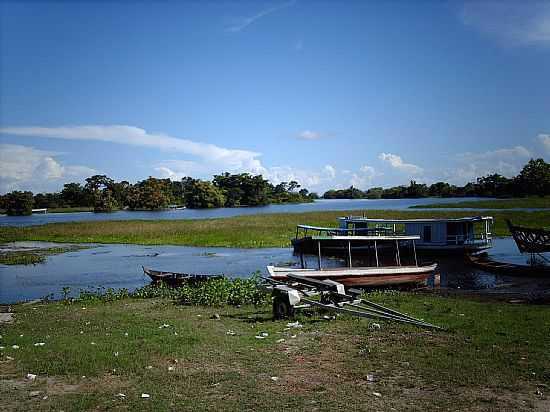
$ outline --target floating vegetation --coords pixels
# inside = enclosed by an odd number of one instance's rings
[[[4,251],[0,252],[0,264],[7,265],[32,265],[42,263],[46,261],[47,256],[59,254],[78,250],[88,248],[84,246],[70,246],[66,247],[55,247],[39,249],[24,250]]]
[[[270,302],[270,296],[259,288],[259,277],[256,275],[247,279],[233,279],[223,278],[211,279],[200,283],[174,288],[162,283],[148,285],[130,292],[126,289],[99,288],[91,291],[81,290],[77,298],[69,298],[70,291],[67,287],[63,289],[64,302],[68,303],[81,302],[109,302],[129,298],[143,299],[148,298],[169,298],[186,305],[219,306],[229,305],[236,306],[249,304],[260,305]]]

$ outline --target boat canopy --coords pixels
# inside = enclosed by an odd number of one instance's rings
[[[493,216],[476,216],[472,217],[450,218],[429,218],[407,219],[396,219],[374,218],[370,218],[363,216],[348,216],[337,218],[341,221],[347,221],[368,222],[372,223],[393,224],[420,223],[435,223],[458,222],[470,222],[493,221]]]

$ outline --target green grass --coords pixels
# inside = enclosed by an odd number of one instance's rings
[[[92,207],[65,207],[61,208],[48,208],[48,213],[66,213],[85,212],[93,212],[94,208]]]
[[[70,247],[55,247],[49,248],[18,251],[12,251],[0,252],[0,264],[7,265],[24,265],[37,264],[45,262],[47,256],[64,253],[80,249],[83,247],[72,246]]]
[[[550,209],[550,197],[529,197],[525,198],[516,198],[492,200],[465,201],[461,202],[453,202],[437,204],[417,205],[409,207],[411,208],[432,208],[436,209],[443,208],[467,208],[490,209],[502,209],[525,208],[546,208]]]
[[[337,225],[336,217],[360,213],[360,211],[329,211],[294,214],[265,214],[217,219],[194,220],[106,221],[59,223],[28,227],[0,227],[0,242],[27,240],[84,243],[89,242],[100,243],[165,244],[197,246],[238,247],[248,248],[267,247],[285,247],[290,245],[290,239],[294,237],[297,223],[333,227]],[[550,220],[550,211],[525,212],[511,211],[494,211],[490,213],[495,219],[494,234],[498,236],[510,235],[505,223],[505,218],[510,218],[515,224],[537,226]],[[475,212],[453,211],[381,211],[369,210],[367,216],[379,218],[459,217],[475,215]]]
[[[304,328],[285,330],[287,321],[272,321],[270,306],[216,307],[190,307],[176,305],[165,299],[126,299],[109,303],[18,305],[14,306],[15,324],[0,325],[1,345],[6,347],[0,351],[0,395],[3,410],[262,410],[266,411],[297,410],[489,410],[507,411],[544,409],[547,401],[534,394],[538,384],[544,393],[550,382],[550,307],[498,304],[418,294],[386,294],[372,294],[371,299],[449,328],[444,332],[427,331],[409,326],[379,322],[381,329],[372,328],[370,320],[344,317],[328,322],[317,314],[298,317]],[[24,380],[27,373],[37,374],[36,381]],[[254,338],[261,331],[269,335],[261,340]],[[150,399],[141,399],[141,393],[151,394]],[[30,396],[30,391],[41,391],[38,396]],[[220,314],[220,320],[210,318],[216,313]],[[375,383],[367,380],[372,373]]]

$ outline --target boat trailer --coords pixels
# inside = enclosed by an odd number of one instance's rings
[[[414,325],[424,328],[442,330],[443,328],[388,308],[361,298],[362,291],[354,288],[345,289],[343,284],[330,280],[319,280],[288,273],[286,282],[276,280],[269,278],[263,278],[270,284],[268,288],[272,292],[273,308],[273,314],[276,319],[289,318],[295,316],[296,310],[313,307],[317,307],[329,311],[373,319],[379,319]]]

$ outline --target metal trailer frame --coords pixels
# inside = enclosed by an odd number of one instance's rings
[[[385,320],[414,325],[419,327],[437,330],[443,330],[443,328],[408,315],[385,307],[379,304],[360,298],[361,290],[350,288],[346,291],[343,284],[330,280],[318,280],[298,275],[288,274],[288,282],[283,282],[268,278],[264,278],[270,285],[273,301],[273,316],[278,319],[293,317],[297,310],[306,308],[315,307],[334,312],[367,318]],[[319,299],[312,299],[319,296]]]

